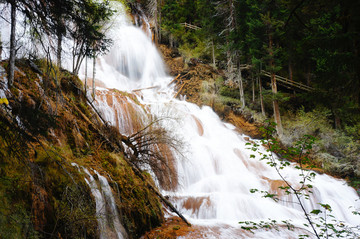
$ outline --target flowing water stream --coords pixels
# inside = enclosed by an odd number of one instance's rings
[[[114,38],[114,45],[109,54],[98,59],[97,80],[101,81],[108,88],[114,88],[130,92],[136,89],[142,89],[137,98],[146,106],[146,110],[140,107],[132,100],[118,96],[115,91],[98,88],[97,106],[107,120],[118,127],[122,134],[130,135],[137,129],[136,125],[143,124],[148,117],[146,112],[159,116],[167,115],[177,120],[163,121],[162,125],[183,140],[185,150],[181,156],[176,152],[172,152],[175,162],[178,178],[177,186],[163,191],[192,224],[197,225],[203,229],[205,238],[293,238],[298,233],[304,233],[305,229],[300,232],[289,232],[285,229],[280,231],[258,231],[255,235],[246,233],[239,228],[239,221],[250,220],[256,222],[270,218],[278,221],[289,220],[298,227],[303,228],[306,222],[300,206],[290,202],[295,200],[290,196],[284,196],[284,202],[278,203],[249,192],[253,188],[274,192],[283,184],[280,177],[273,168],[269,167],[265,162],[259,161],[259,154],[256,159],[250,157],[251,152],[246,145],[247,141],[245,136],[238,133],[233,125],[222,122],[210,107],[199,107],[193,104],[173,98],[174,90],[167,84],[172,80],[165,72],[164,64],[149,36],[140,28],[133,26],[125,14],[119,14],[115,25],[108,34]],[[319,208],[318,203],[327,203],[333,208],[332,214],[338,220],[355,226],[360,224],[360,217],[352,214],[352,210],[359,207],[358,197],[354,189],[346,185],[346,182],[326,175],[316,175],[313,184],[314,188],[310,200],[303,200],[307,212]],[[283,170],[283,175],[294,185],[299,182],[298,172],[293,165]],[[141,123],[133,123],[134,111],[138,115],[137,119]]]
[[[148,115],[171,118],[171,120],[162,121],[162,125],[184,142],[182,155],[175,151],[170,151],[177,177],[172,187],[163,187],[162,191],[191,223],[202,230],[202,238],[296,238],[298,233],[305,233],[305,229],[293,232],[285,230],[258,231],[254,234],[242,231],[237,222],[247,220],[258,222],[270,218],[278,221],[289,220],[300,228],[304,228],[305,219],[302,211],[290,196],[284,196],[284,202],[278,203],[249,192],[253,188],[275,192],[279,186],[283,185],[281,179],[275,170],[257,158],[251,158],[246,145],[247,141],[245,136],[238,133],[233,125],[225,123],[208,107],[199,107],[193,104],[173,98],[175,90],[167,84],[173,80],[166,73],[166,68],[156,48],[152,43],[147,21],[136,17],[139,27],[134,26],[121,4],[115,6],[118,11],[111,25],[107,26],[108,30],[107,35],[113,39],[114,45],[108,54],[97,59],[96,79],[99,85],[95,104],[106,120],[118,128],[122,134],[129,135],[133,134],[151,120]],[[326,175],[316,175],[313,184],[314,188],[310,200],[304,200],[305,209],[309,211],[319,208],[318,203],[326,203],[331,205],[336,220],[355,226],[360,225],[360,217],[351,213],[355,208],[359,208],[358,195],[346,182]],[[88,177],[86,179],[96,200],[99,227],[102,228],[101,238],[122,238],[126,238],[118,216],[111,191],[106,179],[96,172],[85,171]],[[282,170],[287,180],[295,184],[299,181],[298,171],[292,166]],[[109,216],[110,211],[112,220],[111,235],[107,235],[104,228],[109,227],[101,215]],[[136,92],[137,99],[121,95],[117,91],[109,89],[115,89],[130,92],[137,89],[143,89]],[[79,76],[85,75],[83,66]],[[4,27],[1,31],[4,37],[6,32]],[[91,65],[87,71],[93,71]],[[146,107],[139,106],[138,101]],[[5,50],[2,55],[6,57]]]
[[[76,163],[72,163],[72,166],[76,167],[80,172],[84,172],[87,177],[83,178],[88,185],[95,200],[96,210],[96,214],[98,225],[99,235],[100,239],[124,239],[129,238],[125,229],[121,224],[119,215],[111,188],[106,178],[100,174],[95,170],[89,170],[83,167],[79,167]]]

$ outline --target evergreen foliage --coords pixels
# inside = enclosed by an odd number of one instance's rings
[[[62,43],[64,38],[71,38],[75,43],[73,50],[74,59],[73,69],[74,73],[77,73],[81,63],[85,56],[90,57],[94,57],[99,54],[106,52],[111,43],[110,39],[106,38],[102,28],[104,24],[114,12],[110,9],[109,1],[81,0],[47,0],[43,1],[21,0],[14,1],[12,0],[3,0],[2,2],[8,4],[15,12],[21,12],[25,17],[25,21],[28,22],[33,34],[33,40],[38,40],[41,44],[49,59],[50,52],[56,52],[57,56],[58,66],[61,66]],[[49,49],[49,47],[45,42],[45,37],[50,37],[57,40],[57,46],[50,45],[53,49]],[[10,52],[19,48],[20,46],[15,44],[17,40],[15,37],[11,41]],[[12,63],[10,65],[9,75],[13,74]],[[15,20],[10,23],[15,29]],[[8,86],[12,85],[11,78]]]
[[[188,58],[195,57],[206,61],[210,59],[209,49],[205,44],[213,40],[216,49],[217,67],[227,69],[229,51],[234,58],[231,62],[252,65],[251,73],[256,76],[262,69],[315,88],[315,91],[304,96],[302,103],[308,110],[317,105],[330,109],[332,118],[337,128],[355,126],[360,112],[360,68],[359,53],[360,48],[359,35],[360,19],[358,15],[360,4],[355,1],[311,1],[279,0],[256,1],[242,0],[225,1],[203,0],[188,1],[184,0],[169,1],[165,0],[162,5],[162,29],[175,40],[181,49],[185,49]],[[201,27],[200,31],[186,28],[181,23],[188,23]],[[292,106],[291,111],[298,106]]]

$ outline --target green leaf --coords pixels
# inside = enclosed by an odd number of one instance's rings
[[[311,213],[315,215],[317,215],[322,212],[322,211],[318,209],[315,209],[310,212]]]
[[[318,204],[326,210],[331,211],[332,210],[330,205],[328,204],[324,204],[320,203]]]
[[[250,192],[253,193],[260,191],[257,189],[250,189]]]

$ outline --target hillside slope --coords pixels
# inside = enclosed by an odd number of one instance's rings
[[[92,189],[87,184],[90,180],[89,171],[99,188],[101,184],[99,177],[104,176],[110,184],[120,216],[120,220],[131,238],[137,238],[146,231],[160,224],[163,220],[162,206],[155,193],[150,190],[148,183],[144,182],[144,178],[151,181],[145,173],[139,178],[124,155],[121,142],[126,139],[110,126],[104,124],[85,97],[82,90],[83,86],[78,78],[65,71],[56,73],[58,81],[46,74],[35,73],[27,60],[18,60],[16,69],[14,87],[9,90],[6,85],[5,62],[0,64],[0,96],[2,100],[0,106],[0,186],[0,238],[98,238],[100,233],[98,229],[99,217],[96,216],[97,207]],[[37,65],[45,72],[46,68],[42,62],[38,60]],[[112,218],[106,218],[108,223]]]

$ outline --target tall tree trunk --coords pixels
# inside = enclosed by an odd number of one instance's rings
[[[230,48],[230,44],[229,39],[231,34],[234,30],[236,26],[235,13],[235,7],[233,1],[234,0],[229,0],[229,16],[227,26],[227,32],[228,36],[227,43],[228,47],[227,54],[227,71],[231,78],[234,70],[234,55],[236,55]]]
[[[170,47],[173,48],[175,47],[174,42],[173,36],[171,33],[169,36]]]
[[[269,51],[270,57],[271,77],[271,86],[273,95],[276,96],[277,92],[277,84],[274,69],[275,65],[273,57],[274,57],[273,52],[273,43],[272,32],[269,31],[268,33],[269,41]],[[278,100],[277,99],[273,99],[273,106],[275,123],[277,124],[276,127],[277,133],[280,137],[283,133],[283,128],[282,126],[280,113]]]
[[[227,52],[227,72],[229,76],[230,79],[233,80],[233,73],[234,69],[233,64],[234,66],[233,59],[233,55],[231,51],[229,49]]]
[[[289,73],[289,79],[292,80],[293,80],[293,69],[292,62],[289,58],[289,67],[288,65]]]
[[[94,101],[95,99],[95,83],[96,67],[96,57],[94,57],[93,60],[93,75],[92,90],[92,94]]]
[[[260,101],[261,111],[263,116],[266,117],[266,114],[263,100],[262,89],[262,84],[260,76],[259,75],[258,81],[259,79],[259,87]]]
[[[2,44],[1,31],[0,34],[0,62],[2,59],[2,54],[3,48]]]
[[[160,35],[161,29],[161,9],[162,1],[160,0],[151,0],[148,6],[148,8],[153,19],[154,23],[154,35],[153,40],[156,44],[160,42],[161,42],[161,33]]]
[[[212,49],[212,53],[213,67],[215,68],[216,67],[216,63],[215,52],[214,42],[212,39],[211,43]]]
[[[244,93],[243,84],[242,73],[241,68],[239,63],[239,75],[238,73],[239,81],[239,89],[240,97],[241,105],[241,109],[244,109],[245,107],[245,100]]]
[[[275,123],[277,124],[276,127],[277,132],[280,137],[283,133],[283,129],[281,121],[281,117],[280,113],[279,104],[277,99],[273,99],[273,106]],[[272,92],[275,96],[277,93],[277,86],[276,82],[275,73],[272,72],[271,75],[271,80]]]
[[[255,80],[252,73],[251,72],[252,86],[252,103],[255,103]]]
[[[57,65],[59,69],[61,68],[62,52],[62,33],[60,29],[58,29],[57,32]]]
[[[14,0],[12,1],[11,2],[11,24],[10,43],[10,55],[8,71],[8,84],[9,88],[11,88],[13,84],[14,78],[15,63],[16,53],[16,48],[15,37],[16,31],[15,33],[16,27],[16,1]]]
[[[157,3],[158,13],[158,43],[161,43],[162,39],[161,34],[161,26],[162,16],[161,12],[162,0],[159,0],[158,5]]]
[[[87,79],[88,65],[88,57],[86,57],[85,60],[85,78],[84,83],[85,97],[87,97]]]
[[[153,17],[155,22],[154,25],[155,23],[155,43],[158,44],[159,42],[159,32],[158,17],[158,13],[157,0],[155,0],[154,3],[155,4],[154,9],[154,13]]]

